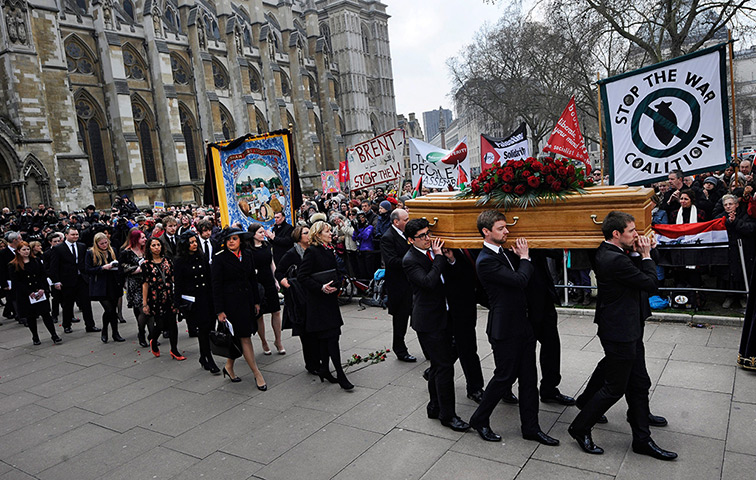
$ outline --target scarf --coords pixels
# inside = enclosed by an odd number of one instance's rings
[[[300,257],[300,258],[304,258],[303,257],[305,250],[299,243],[295,243],[294,246],[295,250]]]
[[[690,210],[690,218],[688,223],[698,223],[697,213],[697,209],[695,205],[691,205]],[[675,224],[684,224],[683,217],[683,207],[680,207],[678,210]]]

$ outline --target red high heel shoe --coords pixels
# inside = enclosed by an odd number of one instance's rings
[[[172,351],[170,351],[170,356],[174,359],[178,361],[181,361],[186,360],[186,357],[180,354],[176,354]]]

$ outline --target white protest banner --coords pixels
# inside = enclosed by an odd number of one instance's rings
[[[465,173],[469,172],[469,161],[467,154],[466,137],[455,146],[453,150],[447,150],[413,138],[409,138],[410,163],[412,183],[416,184],[422,176],[423,187],[447,189],[449,185],[457,188],[459,179],[459,166]],[[452,151],[458,154],[451,157]]]
[[[523,121],[517,129],[509,137],[501,138],[493,137],[485,134],[481,134],[481,171],[484,171],[507,162],[508,160],[523,159],[530,156],[527,135],[526,125]]]
[[[351,186],[351,190],[359,190],[387,182],[400,181],[402,177],[403,149],[404,145],[404,133],[403,129],[395,128],[378,136],[349,148],[347,154]]]
[[[645,184],[667,178],[670,171],[680,169],[688,174],[720,169],[729,161],[731,155],[725,71],[726,44],[721,44],[691,54],[600,81],[604,116],[607,135],[607,163],[611,171],[611,184]]]

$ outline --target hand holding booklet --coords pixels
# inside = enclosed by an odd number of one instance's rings
[[[226,324],[231,335],[234,336],[234,331],[232,323],[226,317]]]
[[[43,301],[47,299],[45,293],[42,293],[38,298],[34,298],[36,297],[36,293],[37,292],[33,293],[29,296],[30,302],[32,304],[38,303]]]

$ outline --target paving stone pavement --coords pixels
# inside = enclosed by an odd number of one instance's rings
[[[86,480],[91,479],[347,479],[380,477],[390,479],[645,479],[652,478],[701,480],[753,478],[756,464],[756,374],[735,368],[740,328],[725,326],[699,330],[682,324],[648,323],[645,333],[648,369],[652,380],[651,410],[669,419],[669,426],[651,431],[658,444],[681,454],[676,462],[662,462],[632,453],[630,429],[624,419],[626,404],[621,401],[608,412],[609,423],[594,429],[594,440],[607,451],[603,456],[583,454],[565,431],[577,409],[541,403],[540,422],[543,430],[562,441],[560,447],[546,447],[520,438],[518,408],[501,404],[493,414],[491,427],[503,437],[502,443],[483,442],[475,432],[456,433],[426,418],[427,387],[421,375],[428,363],[401,363],[392,356],[384,362],[347,374],[357,388],[347,393],[304,372],[299,342],[285,333],[286,355],[263,356],[257,339],[253,344],[270,390],[260,393],[248,368],[239,361],[236,371],[244,380],[234,384],[199,368],[197,343],[182,330],[179,345],[188,360],[178,363],[165,354],[158,359],[137,345],[134,319],[129,314],[120,331],[128,342],[101,344],[98,334],[86,334],[81,322],[64,339],[58,347],[42,334],[42,346],[32,346],[28,330],[9,320],[0,329],[0,479]],[[562,340],[562,393],[575,396],[582,388],[602,353],[591,317],[561,314],[559,326]],[[385,310],[347,305],[342,310],[345,320],[341,344],[344,359],[391,345],[391,321]],[[493,360],[485,335],[485,311],[480,311],[478,325],[479,350],[486,380],[493,374]],[[462,371],[456,365],[457,414],[468,420],[476,405],[466,398]],[[411,352],[420,356],[416,335],[410,330],[407,341]],[[97,319],[102,310],[95,304]]]

